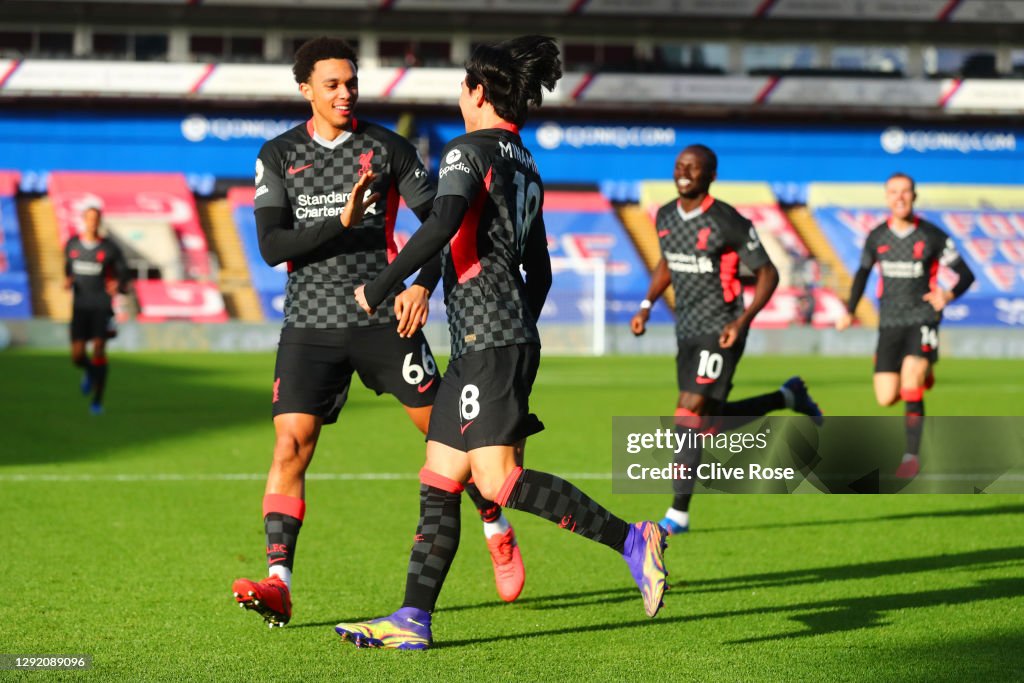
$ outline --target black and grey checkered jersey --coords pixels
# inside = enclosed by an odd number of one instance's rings
[[[123,253],[116,243],[108,238],[102,238],[97,242],[87,246],[78,235],[70,238],[65,246],[65,274],[72,278],[73,308],[79,310],[91,310],[110,311],[112,306],[111,296],[107,292],[107,279],[116,279],[122,287],[128,278],[128,269]]]
[[[880,326],[887,327],[939,323],[942,315],[923,299],[935,283],[940,265],[954,268],[961,259],[952,239],[940,228],[925,220],[914,217],[914,227],[902,235],[891,229],[887,220],[874,228],[866,238],[860,264],[861,268],[870,269],[877,263],[879,276],[878,286]]]
[[[520,269],[529,233],[543,231],[543,184],[531,154],[523,145],[517,130],[510,124],[506,127],[476,131],[452,140],[442,153],[438,184],[438,197],[455,196],[464,198],[470,206],[458,231],[442,252],[444,291],[451,335],[452,359],[466,352],[525,343],[540,344],[535,312],[529,309]]]
[[[295,230],[309,229],[327,220],[338,221],[338,238],[289,263],[284,311],[285,327],[330,329],[373,325],[393,321],[393,297],[402,287],[397,287],[374,315],[366,315],[354,301],[354,289],[379,273],[398,254],[393,233],[401,196],[411,208],[430,203],[435,190],[412,145],[398,135],[376,124],[354,121],[351,136],[332,149],[315,141],[312,120],[265,143],[257,158],[255,208],[284,208],[290,210]],[[344,231],[338,218],[348,200],[348,194],[361,175],[370,169],[378,176],[369,192],[380,192],[381,198],[368,208],[362,222]]]
[[[744,311],[741,285],[737,277],[739,260],[753,271],[770,262],[752,223],[729,205],[709,195],[699,209],[685,215],[677,199],[659,208],[656,219],[656,227],[662,254],[668,266],[675,295],[676,334],[680,339],[707,334],[719,334],[727,323],[736,320]]]

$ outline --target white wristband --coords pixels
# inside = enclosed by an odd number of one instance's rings
[[[652,303],[649,299],[645,299],[640,302],[640,309],[643,310],[647,310],[651,308],[652,307]]]

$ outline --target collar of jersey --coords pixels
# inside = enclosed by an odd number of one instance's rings
[[[519,135],[520,131],[519,127],[514,124],[510,122],[503,121],[492,127],[495,129],[500,129],[508,131],[513,133]]]
[[[917,228],[920,220],[918,216],[914,216],[912,226],[904,231],[902,230],[897,230],[892,227],[892,221],[891,217],[886,219],[886,224],[890,231],[898,238],[902,239],[913,233]]]
[[[711,206],[715,200],[709,193],[702,202],[701,205],[692,211],[686,212],[682,209],[681,200],[677,200],[676,204],[677,212],[681,219],[685,221],[693,219],[707,211]]]
[[[307,122],[307,131],[313,141],[326,148],[332,150],[337,148],[351,138],[358,125],[357,119],[353,116],[351,131],[345,131],[332,141],[327,140],[321,136],[316,132],[312,117]]]

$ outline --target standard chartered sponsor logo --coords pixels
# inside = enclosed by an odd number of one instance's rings
[[[919,261],[881,261],[881,268],[882,274],[886,277],[902,279],[908,279],[917,278],[923,276],[923,263]]]
[[[544,149],[555,149],[564,145],[575,148],[594,147],[615,147],[621,149],[636,147],[673,147],[676,143],[676,133],[673,128],[649,126],[565,126],[552,122],[546,122],[536,130],[537,143]]]
[[[181,131],[184,138],[191,142],[201,142],[209,137],[224,141],[235,139],[256,139],[269,140],[298,125],[301,121],[291,120],[224,118],[209,118],[199,114],[187,116],[181,123]]]
[[[973,152],[1008,152],[1017,150],[1017,141],[1014,133],[1004,132],[939,131],[931,130],[905,130],[899,127],[891,127],[884,130],[880,137],[880,143],[884,151],[890,154],[899,154],[905,151],[915,151],[921,153],[940,151],[955,151],[966,154]]]
[[[295,218],[299,219],[332,217],[340,215],[344,207],[349,200],[351,193],[333,192],[326,194],[304,194],[296,196]],[[364,214],[369,215],[376,215],[376,202],[365,207]],[[364,200],[372,194],[372,190],[366,190],[364,194]]]

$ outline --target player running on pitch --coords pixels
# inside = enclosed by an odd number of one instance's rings
[[[438,194],[430,216],[394,262],[355,295],[368,312],[380,305],[390,288],[443,249],[445,294],[452,340],[452,359],[442,379],[427,437],[427,462],[421,473],[421,515],[408,566],[405,599],[401,609],[386,617],[365,622],[337,624],[335,631],[358,646],[424,650],[432,644],[431,615],[458,546],[460,492],[471,474],[483,493],[509,508],[529,512],[609,547],[624,558],[640,591],[647,614],[653,617],[661,606],[665,585],[664,534],[655,522],[626,523],[568,482],[556,476],[522,468],[524,440],[544,427],[529,409],[529,397],[539,367],[540,341],[536,324],[552,280],[542,212],[544,187],[533,158],[518,135],[530,105],[540,105],[543,87],[551,91],[562,74],[555,41],[542,36],[525,36],[494,45],[479,46],[468,61],[459,100],[467,134],[448,143],[442,156]]]
[[[106,342],[116,334],[112,301],[116,293],[126,293],[129,283],[129,272],[123,253],[116,243],[100,234],[102,207],[90,202],[82,212],[82,231],[69,239],[65,246],[65,287],[72,291],[73,299],[70,331],[72,363],[84,371],[81,387],[82,395],[91,396],[90,411],[95,415],[102,414],[108,367]],[[91,360],[86,346],[92,344]]]
[[[866,238],[859,268],[854,277],[846,313],[836,322],[836,330],[843,331],[851,325],[856,307],[864,291],[872,266],[879,265],[879,334],[875,359],[874,389],[878,405],[891,406],[900,399],[904,400],[906,440],[905,453],[895,474],[899,478],[913,478],[920,469],[919,453],[924,417],[923,391],[934,384],[933,366],[938,360],[938,328],[946,305],[966,292],[975,279],[972,271],[958,253],[952,239],[937,226],[914,215],[913,206],[917,194],[913,178],[896,172],[885,183],[885,199],[891,214],[887,220],[873,229]],[[938,287],[937,277],[940,265],[951,268],[959,277],[952,291]]]
[[[302,94],[311,105],[312,119],[264,144],[256,163],[255,211],[261,254],[269,264],[288,263],[284,324],[277,354],[272,402],[276,440],[263,503],[269,577],[261,581],[237,579],[232,587],[237,603],[262,615],[271,626],[283,626],[291,619],[291,579],[297,540],[305,514],[305,478],[322,426],[335,422],[346,399],[353,372],[376,393],[391,393],[401,402],[414,424],[425,434],[439,383],[432,354],[420,328],[426,320],[429,294],[440,276],[439,259],[425,265],[415,284],[406,290],[399,281],[382,293],[382,308],[369,317],[353,302],[354,287],[377,275],[397,253],[393,232],[400,196],[421,220],[427,217],[436,191],[410,143],[393,132],[355,117],[358,89],[356,54],[346,42],[323,37],[308,41],[297,50],[293,72]],[[499,508],[471,486],[467,488],[482,517],[500,596],[509,602],[519,596],[525,576],[514,533]]]
[[[761,244],[753,224],[732,207],[708,194],[717,172],[717,155],[705,145],[690,145],[678,155],[673,176],[680,197],[659,208],[655,223],[662,255],[653,272],[647,296],[630,323],[635,336],[644,334],[652,303],[672,284],[675,292],[675,311],[678,352],[676,360],[679,393],[676,415],[680,428],[714,429],[705,418],[712,416],[752,417],[787,408],[820,419],[821,413],[800,377],[792,377],[774,392],[737,401],[728,401],[733,378],[745,346],[747,331],[753,319],[768,302],[778,283],[778,274]],[[660,524],[670,535],[685,532],[689,529],[689,510],[694,484],[692,479],[673,479],[674,499]],[[740,260],[756,274],[755,294],[750,306],[745,309],[737,273]],[[700,463],[702,447],[697,443],[679,451],[675,462],[694,468]]]

